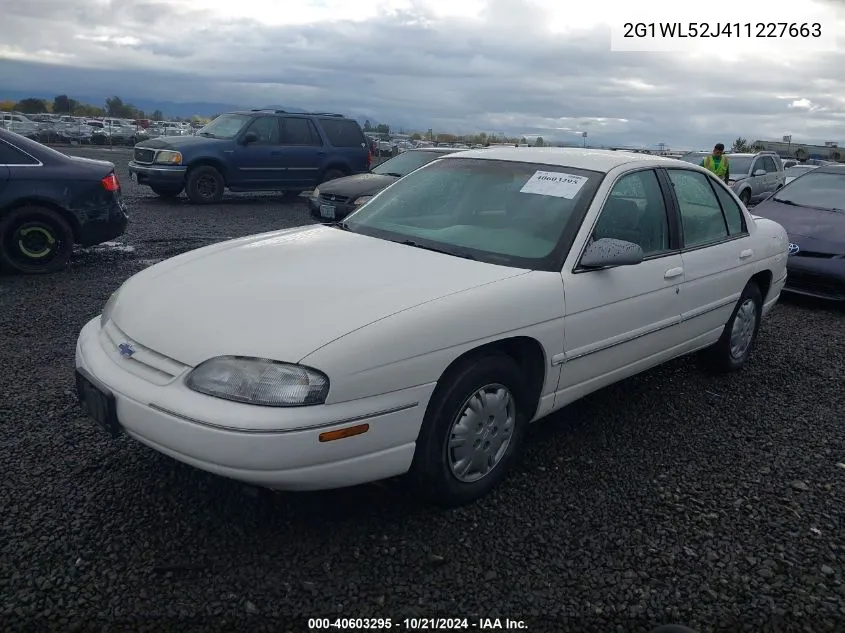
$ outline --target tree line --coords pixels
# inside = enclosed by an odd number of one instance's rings
[[[100,117],[107,116],[124,119],[141,119],[164,120],[164,115],[162,111],[156,110],[151,113],[147,113],[130,103],[125,103],[118,95],[106,99],[102,107],[84,103],[63,94],[55,96],[53,100],[31,97],[16,101],[6,100],[0,102],[0,111],[16,111],[25,114],[43,114],[47,113],[87,117]]]
[[[414,132],[409,135],[413,141],[428,140],[440,143],[463,143],[471,145],[480,144],[514,143],[527,144],[542,148],[545,144],[543,137],[538,137],[530,144],[525,137],[513,137],[501,135],[482,133],[466,135],[457,135],[446,133],[434,133],[432,129],[426,133]],[[363,124],[363,132],[387,139],[394,131],[389,124],[374,124],[367,120]],[[403,135],[407,132],[401,128],[398,133]]]

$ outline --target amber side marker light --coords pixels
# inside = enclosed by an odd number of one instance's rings
[[[365,433],[370,429],[368,423],[327,432],[319,434],[319,442],[327,442],[359,435]]]

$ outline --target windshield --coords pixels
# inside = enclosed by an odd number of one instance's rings
[[[820,173],[815,170],[811,170],[780,189],[775,195],[775,199],[781,201],[787,201],[798,205],[817,208],[843,210],[845,206],[845,172],[839,173]]]
[[[383,162],[372,170],[373,173],[383,175],[392,175],[402,177],[424,165],[429,163],[438,158],[445,155],[443,152],[409,151]]]
[[[729,164],[729,169],[731,177],[748,175],[753,158],[748,156],[728,156]]]
[[[199,135],[222,139],[230,139],[236,137],[250,118],[249,116],[234,114],[224,114],[219,116],[205,126],[200,129],[197,133]]]
[[[559,269],[559,257],[565,254],[604,174],[575,168],[505,161],[445,157],[429,164],[400,180],[365,204],[348,218],[346,225],[351,230],[383,239],[400,242],[411,241],[422,247],[442,250],[450,254],[521,268],[549,270]]]
[[[785,177],[791,177],[796,178],[809,171],[816,168],[816,166],[793,166],[785,170]]]

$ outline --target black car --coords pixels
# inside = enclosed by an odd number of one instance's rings
[[[786,229],[790,241],[785,290],[814,297],[845,301],[845,165],[817,167],[782,187],[778,192],[755,207],[754,214],[776,221]]]
[[[432,148],[408,150],[380,164],[367,173],[340,178],[321,185],[313,191],[308,200],[311,214],[314,218],[326,222],[333,222],[344,218],[373,196],[403,176],[445,155],[461,151],[453,148]]]
[[[128,218],[114,164],[109,162],[69,156],[12,132],[0,129],[0,263],[16,271],[24,273],[50,273],[64,268],[69,261],[74,245],[91,246],[114,238],[124,233]]]
[[[194,135],[158,137],[138,143],[134,149],[134,159],[129,164],[129,171],[139,184],[148,186],[161,197],[176,197],[184,190],[192,203],[215,203],[221,200],[225,191],[282,191],[296,195],[326,181],[369,170],[372,158],[367,141],[358,122],[339,114],[325,113],[289,113],[282,110],[253,110],[233,112],[220,115]]]

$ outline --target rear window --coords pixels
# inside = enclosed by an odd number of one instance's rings
[[[349,119],[320,119],[320,123],[330,143],[335,147],[359,147],[367,142],[357,122]]]
[[[0,141],[0,165],[37,165],[38,161],[21,151],[7,143]]]

